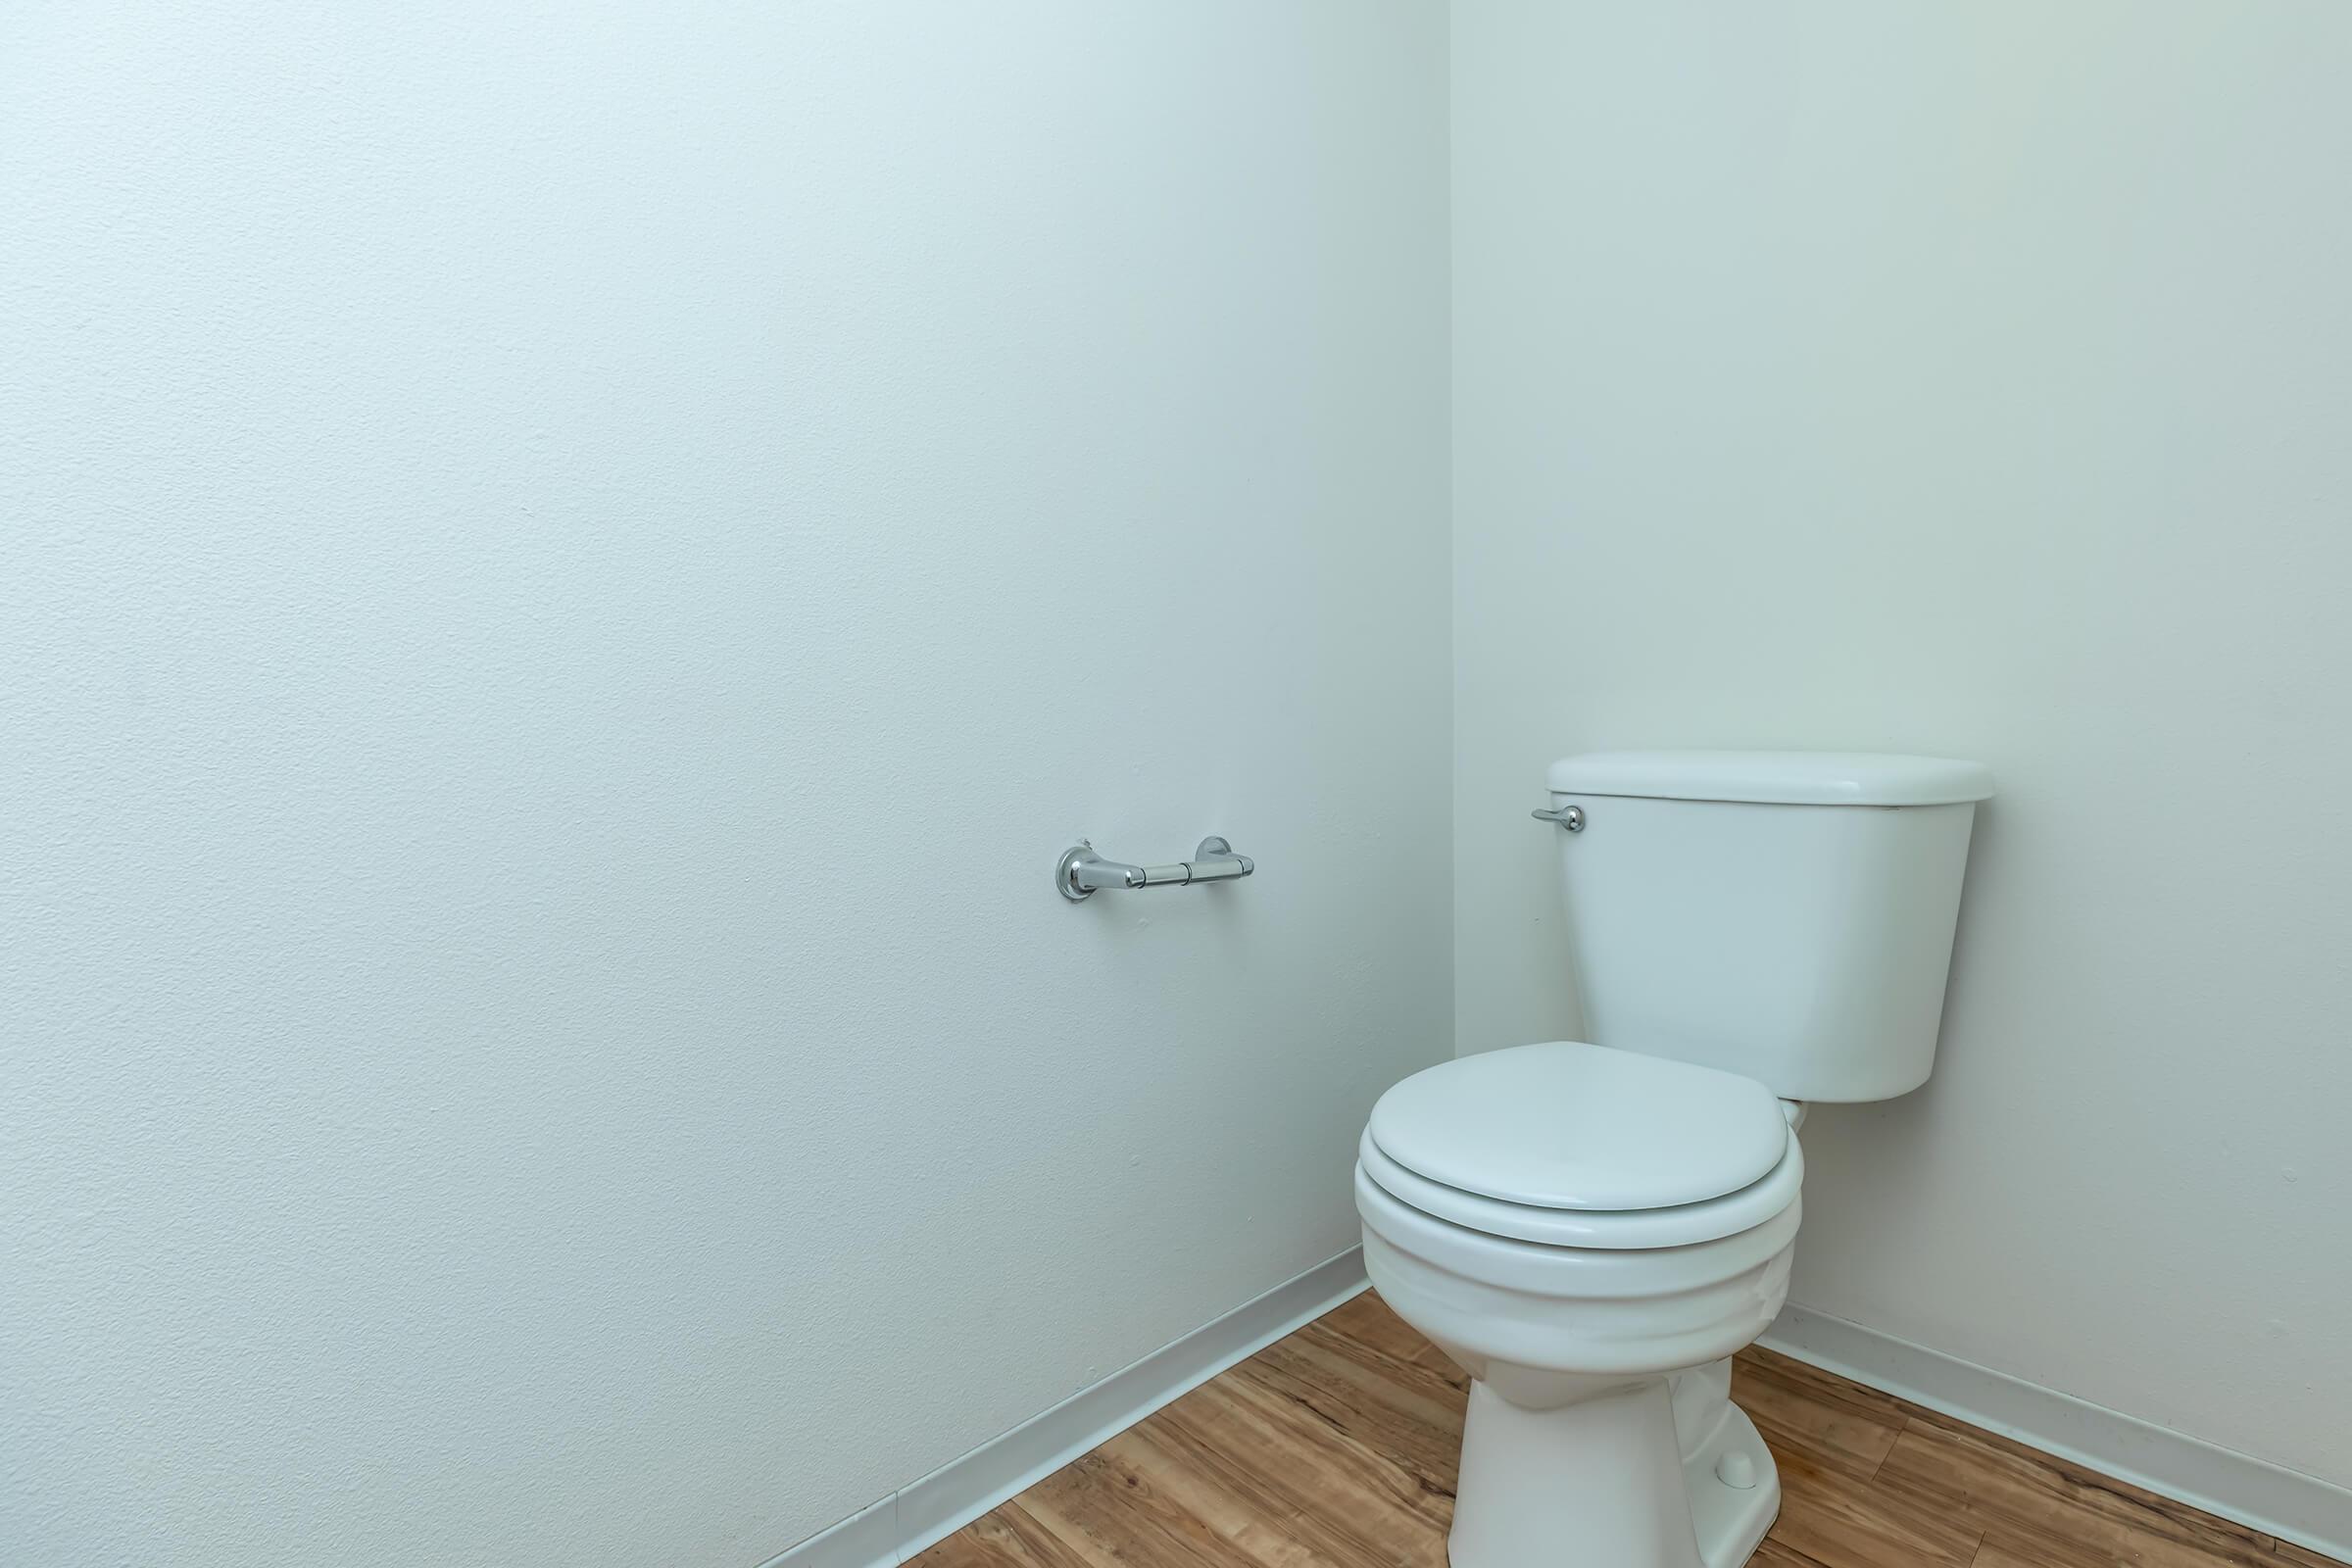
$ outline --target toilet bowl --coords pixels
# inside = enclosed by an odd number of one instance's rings
[[[1761,1334],[1782,1306],[1801,1209],[1802,1157],[1784,1105],[1760,1085],[1718,1070],[1573,1042],[1553,1042],[1446,1062],[1394,1087],[1376,1108],[1360,1144],[1354,1185],[1371,1283],[1396,1313],[1470,1373],[1472,1381],[1449,1553],[1453,1568],[1539,1568],[1592,1563],[1622,1568],[1732,1568],[1750,1554],[1777,1513],[1779,1489],[1770,1454],[1728,1396],[1728,1357]]]

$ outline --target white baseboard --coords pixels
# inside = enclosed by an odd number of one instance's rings
[[[1360,1248],[1353,1248],[1260,1296],[1109,1376],[773,1558],[762,1568],[893,1568],[1194,1388],[1358,1294],[1367,1284]]]
[[[1761,1339],[1763,1345],[1825,1370],[1912,1401],[2179,1501],[2337,1559],[2352,1560],[2352,1491],[1867,1328],[1812,1309],[1789,1305]]]

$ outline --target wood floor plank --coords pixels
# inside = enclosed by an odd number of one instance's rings
[[[1127,1473],[1146,1475],[1168,1501],[1199,1519],[1232,1546],[1236,1560],[1283,1568],[1353,1568],[1364,1559],[1359,1545],[1322,1524],[1320,1513],[1297,1510],[1272,1501],[1247,1483],[1247,1473],[1225,1465],[1202,1462],[1206,1456],[1179,1440],[1170,1428],[1146,1422],[1109,1441],[1098,1450]]]
[[[1801,1364],[1778,1357],[1768,1360],[1742,1358],[1734,1364],[1733,1398],[1751,1418],[1774,1452],[1800,1451],[1824,1467],[1866,1481],[1876,1472],[1903,1429],[1905,1418],[1881,1400],[1855,1396],[1850,1387],[1826,1385],[1819,1374],[1797,1377],[1788,1370]]]
[[[1249,1499],[1262,1518],[1288,1523],[1323,1555],[1368,1563],[1443,1565],[1444,1537],[1451,1519],[1450,1477],[1442,1490],[1273,1393],[1228,1374],[1160,1411],[1144,1425],[1230,1491]]]
[[[1889,1394],[1861,1385],[1759,1345],[1751,1345],[1734,1356],[1736,1382],[1741,1373],[1765,1378],[1803,1393],[1822,1404],[1898,1431],[1915,1415],[1926,1413],[1922,1408]]]
[[[1841,1471],[1815,1461],[1807,1452],[1792,1450],[1775,1454],[1783,1486],[1783,1505],[1768,1538],[1834,1568],[1969,1568],[1983,1540],[1983,1529],[1945,1510],[1883,1493]]]
[[[1398,1318],[1374,1292],[1367,1291],[1318,1319],[1310,1327],[1355,1340],[1399,1360],[1428,1367],[1465,1393],[1470,1379],[1453,1361]]]
[[[1442,1381],[1423,1382],[1420,1370],[1404,1365],[1384,1369],[1350,1353],[1347,1341],[1320,1342],[1302,1333],[1265,1350],[1248,1364],[1248,1374],[1450,1495],[1458,1464],[1465,1398]]]
[[[2270,1565],[2278,1561],[2269,1538],[1940,1416],[1910,1421],[1872,1483],[1874,1490],[1975,1521],[2007,1551],[2039,1556],[2053,1568],[2100,1568],[2109,1563],[2144,1564],[2148,1568],[2216,1568],[2217,1564]]]
[[[2064,1458],[1932,1410],[1915,1408],[1906,1429],[1947,1434],[2009,1458],[2017,1464],[2054,1472],[2084,1492],[2168,1517],[2187,1531],[2202,1533],[2220,1547],[2252,1541],[2268,1551],[2279,1546],[2273,1538]]]
[[[1404,1526],[1402,1535],[1382,1539],[1355,1526],[1349,1513],[1329,1504],[1301,1507],[1295,1500],[1296,1489],[1268,1480],[1263,1466],[1221,1446],[1206,1452],[1187,1441],[1176,1423],[1146,1422],[1125,1435],[1146,1462],[1182,1479],[1168,1485],[1171,1494],[1183,1496],[1196,1487],[1208,1494],[1194,1506],[1249,1559],[1293,1568],[1367,1568],[1409,1563],[1418,1568],[1443,1568],[1442,1539],[1432,1530],[1416,1522]]]
[[[1381,1380],[1396,1384],[1400,1393],[1413,1392],[1434,1402],[1444,1413],[1444,1418],[1458,1423],[1467,1401],[1468,1376],[1449,1364],[1435,1366],[1417,1356],[1401,1356],[1387,1347],[1327,1328],[1324,1323],[1311,1323],[1261,1354],[1283,1349],[1286,1346],[1316,1347],[1377,1374]]]
[[[1749,1560],[1750,1568],[1824,1568],[1817,1560],[1768,1537],[1759,1546]]]
[[[1064,1467],[1021,1494],[1018,1503],[1087,1565],[1129,1565],[1133,1568],[1205,1568],[1236,1563],[1238,1554],[1233,1543],[1184,1506],[1162,1484],[1160,1477],[1141,1471],[1107,1444]]]
[[[1373,1297],[1365,1294],[1185,1396],[912,1560],[920,1568],[1445,1568],[1467,1378]],[[1752,1561],[1756,1568],[2344,1568],[2348,1567],[1758,1348],[1736,1358],[1734,1391],[1775,1452],[1785,1493],[1782,1514]]]
[[[2080,1537],[2054,1538],[2045,1531],[1995,1525],[1987,1533],[1975,1568],[2231,1568],[2246,1560],[2276,1565],[2276,1557],[2243,1558],[2225,1556],[2124,1527],[2103,1527]]]
[[[1025,1556],[1001,1554],[994,1550],[984,1530],[997,1526],[1000,1508],[947,1537],[906,1562],[921,1568],[1004,1568],[1007,1565],[1019,1565],[1023,1568],[1033,1560]]]
[[[1228,1388],[1234,1409],[1242,1411],[1285,1452],[1316,1459],[1314,1468],[1293,1461],[1287,1470],[1293,1492],[1309,1499],[1305,1504],[1354,1513],[1361,1519],[1380,1522],[1376,1540],[1405,1540],[1418,1530],[1442,1536],[1451,1523],[1455,1467],[1450,1463],[1427,1467],[1399,1461],[1332,1420],[1328,1413],[1303,1396],[1306,1391],[1287,1380],[1266,1378],[1252,1363],[1244,1363]]]
[[[1088,1560],[1065,1545],[1022,1507],[1017,1499],[1006,1502],[908,1561],[915,1568],[1087,1568]]]

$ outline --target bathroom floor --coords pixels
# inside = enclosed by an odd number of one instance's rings
[[[1443,1568],[1466,1382],[1442,1355],[1366,1293],[1200,1387],[911,1560],[925,1568],[1173,1568],[1177,1565],[1257,1565],[1261,1568]],[[1739,1357],[1734,1392],[1777,1455],[1786,1494],[1779,1520],[1753,1561],[1760,1568],[2213,1568],[2224,1564],[2335,1568],[2328,1559],[1759,1348]]]

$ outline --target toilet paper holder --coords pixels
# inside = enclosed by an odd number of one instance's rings
[[[1082,902],[1103,888],[1134,889],[1231,880],[1250,876],[1254,870],[1253,858],[1236,854],[1223,837],[1212,836],[1202,839],[1191,860],[1145,867],[1102,858],[1085,839],[1065,852],[1055,863],[1055,888],[1070,902]]]

